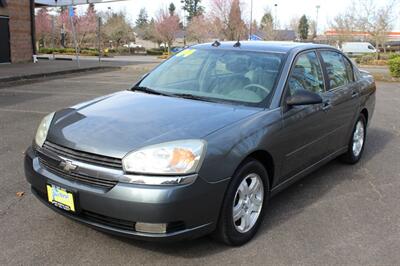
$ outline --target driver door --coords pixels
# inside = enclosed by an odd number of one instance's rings
[[[294,94],[298,90],[307,90],[319,94],[323,97],[325,90],[325,83],[321,63],[315,51],[307,51],[298,55],[294,62],[287,82],[282,112],[283,125],[282,134],[282,150],[283,162],[281,171],[282,181],[291,177],[317,162],[330,153],[329,145],[327,145],[327,135],[329,135],[329,122],[327,114],[324,110],[324,105],[320,104],[296,106],[287,107],[285,99],[289,96]]]

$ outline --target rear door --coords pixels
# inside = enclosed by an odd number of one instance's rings
[[[9,31],[9,19],[8,17],[0,16],[0,63],[3,63],[10,62],[10,43],[9,38],[10,40]]]
[[[325,103],[325,110],[329,112],[329,117],[332,129],[332,149],[337,150],[346,146],[349,138],[349,132],[353,126],[355,117],[358,113],[359,105],[359,92],[357,84],[355,81],[354,74],[351,62],[339,52],[332,50],[319,50],[327,82],[327,91],[323,96]]]

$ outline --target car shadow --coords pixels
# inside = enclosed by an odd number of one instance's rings
[[[322,198],[327,193],[346,180],[357,178],[365,178],[365,176],[352,176],[351,173],[361,168],[374,158],[375,155],[380,153],[385,147],[394,137],[393,133],[379,128],[370,128],[368,134],[368,139],[374,141],[367,141],[362,159],[359,164],[353,165],[347,165],[342,163],[338,160],[334,160],[294,184],[278,194],[270,200],[268,209],[265,214],[264,221],[256,235],[256,238],[267,237],[269,231],[291,219],[301,212],[306,208]],[[232,248],[219,243],[207,236],[199,239],[173,243],[160,243],[139,241],[115,236],[110,237],[142,249],[145,249],[166,254],[172,256],[187,258],[197,258],[219,253]],[[339,174],[344,171],[350,174]],[[327,178],[332,176],[335,178]]]

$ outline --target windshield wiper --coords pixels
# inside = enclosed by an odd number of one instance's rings
[[[191,94],[185,93],[175,93],[171,95],[182,98],[196,100],[203,101],[214,102],[218,102],[215,100],[211,99],[207,97],[204,97]]]
[[[166,96],[173,97],[175,96],[172,94],[162,92],[152,89],[148,87],[142,86],[136,86],[131,89],[134,91],[138,91],[150,94]]]

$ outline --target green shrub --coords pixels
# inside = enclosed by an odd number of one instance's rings
[[[388,61],[389,67],[390,72],[393,77],[400,77],[400,57],[396,57],[396,58],[391,59]]]
[[[400,57],[400,53],[392,53],[388,54],[388,60],[393,59]]]
[[[359,58],[359,62],[357,63],[362,64],[370,64],[376,59],[376,55],[374,54],[366,54],[368,55],[363,55]]]
[[[153,49],[149,49],[146,51],[147,55],[154,55],[158,56],[163,55],[164,51],[164,49],[156,48],[151,48]]]

